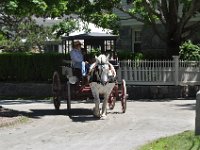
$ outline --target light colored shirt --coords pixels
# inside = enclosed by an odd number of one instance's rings
[[[81,50],[73,49],[70,51],[70,55],[72,62],[73,68],[77,68],[82,69],[83,54],[82,54]]]

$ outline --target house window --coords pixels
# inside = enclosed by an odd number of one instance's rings
[[[134,35],[133,40],[133,48],[134,52],[141,52],[141,31],[134,31],[134,33],[133,37]]]
[[[53,45],[53,51],[55,52],[59,52],[59,45]]]
[[[135,40],[133,41],[137,42],[141,42],[141,31],[135,31],[134,35],[135,33]]]

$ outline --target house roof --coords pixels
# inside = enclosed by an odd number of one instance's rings
[[[85,40],[86,39],[100,39],[111,40],[116,39],[119,37],[116,35],[105,33],[92,32],[90,33],[86,33],[75,35],[69,36],[65,36],[61,38],[64,40],[68,40],[81,39]]]

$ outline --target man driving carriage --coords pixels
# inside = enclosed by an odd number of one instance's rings
[[[86,82],[87,79],[86,76],[89,69],[89,65],[90,66],[88,62],[86,61],[84,61],[84,57],[82,52],[81,49],[81,45],[82,45],[80,41],[74,41],[72,46],[72,50],[70,51],[70,55],[72,62],[73,73],[79,80],[80,81]]]

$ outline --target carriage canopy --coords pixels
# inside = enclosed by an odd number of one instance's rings
[[[115,57],[116,53],[116,41],[118,38],[118,36],[116,35],[109,34],[105,33],[101,33],[91,32],[92,33],[87,33],[75,35],[62,37],[62,50],[64,54],[69,53],[72,47],[72,43],[76,40],[82,41],[83,47],[84,52],[88,53],[89,52],[92,50],[99,50],[102,54],[107,53],[108,55],[108,53],[113,57]]]

